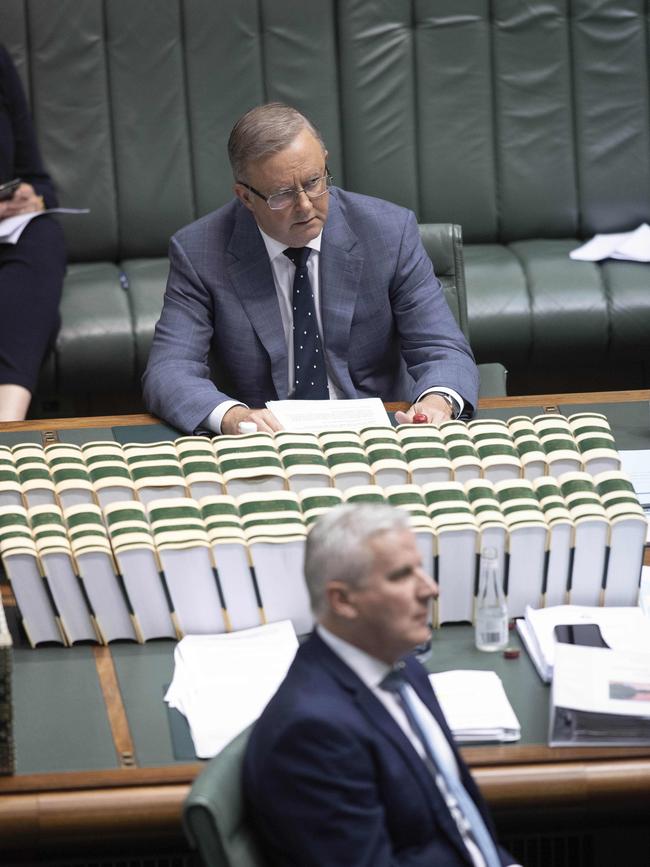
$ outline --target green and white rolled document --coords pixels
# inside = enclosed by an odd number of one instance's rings
[[[275,443],[291,490],[298,492],[308,488],[332,486],[332,474],[321,448],[317,435],[312,433],[297,433],[281,431],[274,434]]]
[[[127,443],[122,447],[139,499],[146,504],[154,500],[173,497],[184,498],[188,493],[187,485],[173,441],[162,441],[153,443]]]
[[[320,515],[343,503],[343,496],[341,491],[337,488],[322,489],[322,488],[303,489],[298,494],[304,521],[307,529],[317,520]]]
[[[67,534],[61,510],[56,504],[50,504],[32,507],[26,512],[44,574],[69,644],[81,641],[98,641],[103,639],[94,615],[94,611],[78,575],[78,569]]]
[[[486,479],[470,479],[464,486],[471,509],[479,529],[479,533],[477,541],[474,592],[474,621],[476,610],[476,601],[479,591],[480,552],[487,548],[493,548],[496,552],[499,575],[506,576],[506,555],[508,539],[507,525],[503,516],[493,483]]]
[[[438,584],[439,592],[436,608],[436,621],[438,625],[447,622],[472,621],[476,563],[475,557],[478,535],[478,527],[462,484],[458,482],[447,482],[422,486],[422,491],[431,518],[436,546],[435,569],[434,576]]]
[[[434,576],[434,560],[435,552],[433,526],[421,488],[412,484],[388,486],[384,491],[387,502],[394,507],[407,512],[411,529],[414,534],[422,560],[423,570],[432,577]]]
[[[566,473],[582,471],[582,458],[568,421],[564,416],[557,414],[544,414],[533,417],[533,422],[546,456],[548,474],[557,478]]]
[[[133,640],[142,643],[144,639],[138,620],[121,578],[104,524],[102,510],[94,504],[80,504],[65,509],[63,514],[79,577],[84,585],[86,596],[94,613],[95,622],[105,643],[119,639]]]
[[[538,609],[543,603],[543,596],[548,527],[531,482],[525,478],[495,483],[495,489],[508,530],[508,545],[504,581],[509,617],[524,616],[527,605]]]
[[[569,417],[568,421],[581,454],[584,470],[593,476],[605,472],[621,470],[621,461],[609,423],[605,415],[598,413],[575,413]]]
[[[16,444],[12,449],[14,461],[27,507],[56,503],[56,497],[54,485],[46,459],[43,448],[34,443]]]
[[[31,646],[35,647],[42,643],[54,642],[61,644],[68,644],[67,637],[62,626],[59,613],[46,581],[27,517],[27,510],[21,505],[2,505],[0,509],[0,554],[17,606],[25,633]]]
[[[547,465],[546,454],[532,420],[527,416],[513,416],[507,423],[523,468],[523,477],[532,480],[547,475]]]
[[[545,574],[542,592],[544,606],[552,606],[567,604],[570,578],[574,554],[574,526],[557,481],[554,477],[542,476],[531,480],[548,527]]]
[[[137,618],[142,638],[145,642],[154,638],[180,638],[182,634],[173,608],[173,604],[155,547],[145,508],[139,501],[126,501],[107,504],[104,509],[104,515],[114,556],[133,610]]]
[[[453,479],[452,465],[440,432],[436,426],[432,425],[419,424],[399,426],[396,430],[409,471],[409,482],[420,486],[442,482],[447,482]]]
[[[45,447],[44,454],[48,465],[58,501],[63,509],[80,504],[95,504],[94,488],[80,447],[73,444],[55,443]]]
[[[195,436],[187,436],[176,439],[174,443],[189,492],[194,500],[198,500],[204,497],[224,494],[225,489],[224,482],[211,441],[205,437]]]
[[[605,579],[604,598],[604,605],[629,606],[638,604],[644,548],[647,531],[647,518],[629,478],[622,471],[607,471],[594,476],[595,487],[605,510],[610,524],[609,539],[609,557]]]
[[[212,555],[212,551],[206,528],[198,505],[194,500],[187,498],[172,498],[152,501],[146,505],[154,539],[180,629],[183,634],[205,634],[226,632],[229,627],[225,605]]]
[[[221,495],[202,498],[198,503],[206,527],[221,585],[231,629],[235,631],[254,627],[266,622],[259,591],[256,585],[250,554],[234,498],[229,495]]]
[[[256,491],[281,491],[287,488],[287,480],[272,434],[259,432],[243,435],[214,437],[212,442],[226,488],[226,493],[236,497],[242,494],[252,493]]]
[[[304,634],[312,630],[313,621],[303,573],[304,549],[307,532],[300,506],[298,495],[291,491],[244,495],[237,498],[237,505],[249,548],[266,620],[270,623],[290,619],[297,634]]]
[[[393,428],[375,427],[363,429],[360,433],[360,437],[371,468],[374,483],[382,487],[393,485],[405,484],[409,482],[409,468],[398,437]]]
[[[589,474],[582,472],[564,474],[558,479],[563,496],[574,525],[574,545],[575,551],[572,570],[569,580],[569,600],[571,604],[591,606],[602,605],[604,600],[604,591],[609,553],[609,540],[610,528],[609,519],[595,488],[593,479]]]
[[[119,443],[112,441],[94,441],[82,445],[81,450],[99,505],[104,507],[111,503],[132,500],[136,497],[135,486],[123,451]]]
[[[508,426],[505,422],[498,420],[487,420],[479,419],[469,422],[467,426],[481,463],[484,478],[496,483],[501,481],[520,478],[523,474],[523,467]]]
[[[372,474],[370,464],[359,435],[353,431],[342,431],[338,432],[319,434],[319,440],[331,472],[334,485],[343,491],[348,488],[372,483]]]
[[[6,446],[0,445],[0,506],[6,506],[25,505],[22,488],[16,467],[14,462],[12,450]]]

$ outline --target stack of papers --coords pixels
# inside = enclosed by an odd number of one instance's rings
[[[82,214],[89,213],[89,209],[52,208],[41,211],[31,212],[10,217],[0,220],[0,243],[16,244],[27,225],[34,219],[48,213],[73,214]]]
[[[358,431],[366,427],[377,426],[392,426],[381,399],[377,398],[334,400],[301,400],[267,401],[266,406],[286,430],[294,432],[315,432],[349,430]]]
[[[193,635],[185,637],[176,647],[174,677],[164,699],[171,707],[176,708],[187,718],[196,753],[199,758],[211,758],[240,732],[256,720],[283,680],[298,648],[296,634],[290,621],[282,621],[237,632],[215,635]]]
[[[592,239],[569,254],[572,259],[586,261],[598,261],[608,258],[641,262],[650,262],[650,227],[647,223],[643,223],[634,231],[622,233],[604,234],[598,234]]]
[[[566,746],[576,744],[599,746],[604,745],[644,746],[650,744],[650,653],[628,652],[564,644],[559,644],[556,653],[553,683],[549,742],[551,746]]]
[[[617,651],[650,653],[650,630],[648,620],[640,607],[601,607],[566,605],[562,605],[539,609],[526,608],[525,619],[517,619],[517,628],[533,662],[542,680],[549,683],[552,679],[557,648],[561,645],[555,640],[554,631],[555,625],[595,624],[599,626],[603,639],[610,648]]]
[[[457,742],[502,742],[519,740],[521,736],[520,724],[508,699],[501,681],[494,671],[465,670],[455,670],[428,675],[448,724]]]

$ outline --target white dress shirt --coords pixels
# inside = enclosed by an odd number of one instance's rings
[[[269,257],[275,288],[277,294],[287,350],[288,370],[288,385],[289,397],[293,394],[295,383],[292,330],[293,326],[293,306],[292,301],[295,266],[283,253],[287,246],[271,237],[258,227]],[[320,299],[320,253],[322,238],[322,230],[318,236],[306,244],[312,251],[307,262],[308,273],[313,293],[318,327],[322,345],[325,347],[323,332]],[[221,433],[221,424],[224,416],[228,410],[237,405],[246,406],[239,401],[227,400],[219,404],[203,422],[201,426],[217,433]],[[462,412],[464,405],[462,397],[454,390],[444,386],[436,386],[423,392],[419,399],[432,392],[445,393],[454,399]],[[339,399],[344,396],[331,374],[326,358],[327,381],[330,399]]]

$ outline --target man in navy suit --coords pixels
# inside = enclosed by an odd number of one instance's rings
[[[420,239],[415,214],[401,207],[332,187],[325,147],[317,130],[296,110],[275,102],[248,111],[234,126],[229,142],[229,155],[235,179],[233,201],[178,232],[170,243],[170,271],[163,305],[142,386],[148,408],[181,429],[237,433],[240,421],[254,422],[260,430],[275,431],[280,425],[264,404],[271,399],[286,399],[295,395],[297,360],[294,356],[292,291],[297,267],[284,251],[309,248],[306,266],[315,305],[314,315],[323,356],[329,398],[379,397],[385,401],[407,401],[412,407],[398,419],[409,422],[417,411],[434,423],[459,415],[470,416],[477,403],[478,375],[471,351],[453,317]],[[214,360],[214,381],[207,358]]]
[[[341,506],[321,517],[309,534],[304,569],[317,626],[311,637],[300,647],[286,677],[254,727],[247,746],[243,775],[246,809],[273,867],[425,867],[482,866],[486,863],[472,833],[463,822],[441,779],[426,762],[426,752],[395,695],[383,688],[386,674],[404,659],[403,674],[413,690],[436,740],[436,752],[449,773],[459,779],[481,814],[495,858],[501,865],[511,865],[514,859],[494,843],[493,828],[479,792],[457,750],[423,667],[410,654],[416,645],[430,639],[429,606],[438,589],[425,571],[405,514],[387,506]]]

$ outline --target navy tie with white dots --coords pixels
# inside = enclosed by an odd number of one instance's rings
[[[306,247],[299,248],[287,248],[283,252],[296,267],[293,288],[293,337],[295,382],[294,399],[328,399],[329,397],[323,347],[320,339],[313,292],[306,264],[312,249]]]

